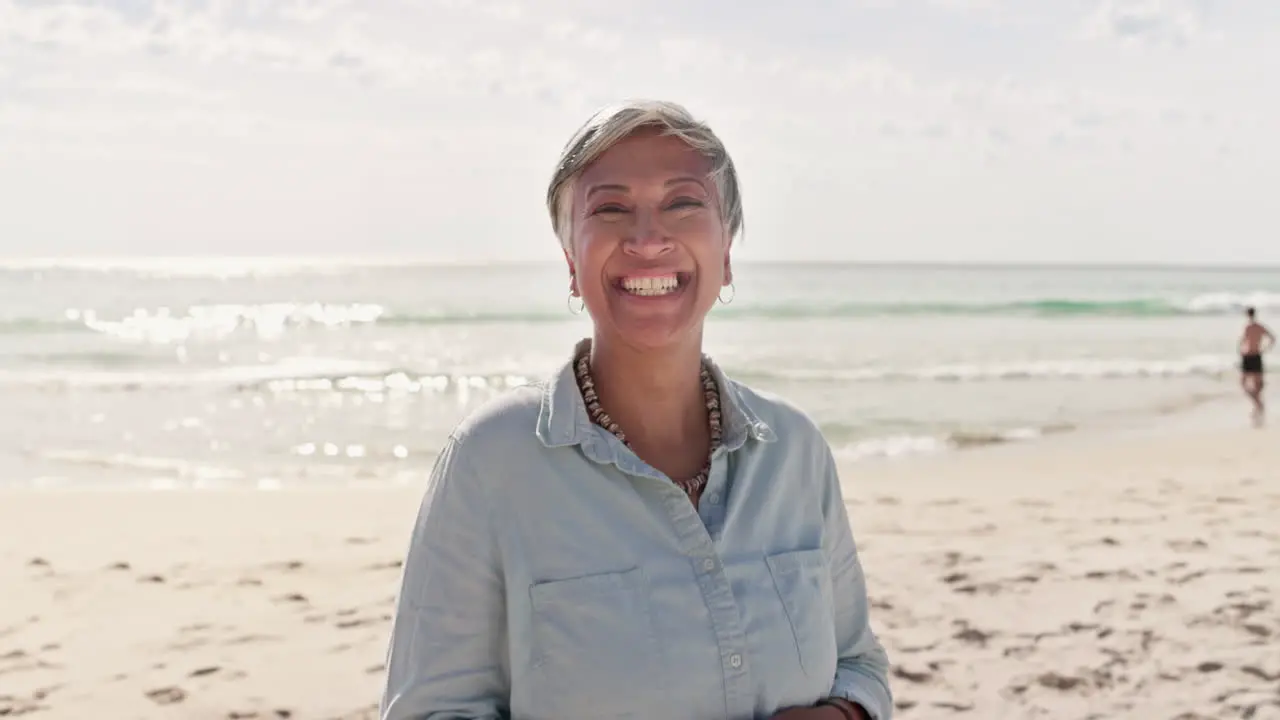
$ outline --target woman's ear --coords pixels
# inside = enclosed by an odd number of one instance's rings
[[[576,270],[574,262],[571,255],[568,250],[564,250],[564,254],[569,273],[570,285],[569,289],[572,296],[579,296],[579,291],[576,282]]]
[[[724,262],[723,271],[724,279],[723,284],[726,286],[733,282],[733,276],[731,258],[731,253],[734,237],[726,231],[724,241]]]

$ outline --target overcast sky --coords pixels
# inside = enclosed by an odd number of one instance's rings
[[[542,203],[545,183],[563,141],[596,106],[628,95],[674,99],[711,122],[729,145],[743,176],[747,225],[744,259],[840,259],[877,261],[1280,262],[1280,1],[1256,0],[651,0],[645,3],[561,0],[0,0],[0,257],[253,255],[404,256],[454,260],[554,260],[558,251]]]

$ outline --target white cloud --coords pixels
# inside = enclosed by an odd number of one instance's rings
[[[1185,46],[1200,37],[1205,29],[1204,0],[1101,0],[1086,21],[1085,32],[1090,37],[1111,39],[1126,43],[1171,46]]]
[[[1003,6],[1002,0],[929,0],[929,5],[935,7],[951,10],[967,11],[989,12],[999,9]]]
[[[1250,256],[1252,249],[1230,242],[1276,222],[1260,209],[1268,157],[1280,163],[1280,146],[1269,129],[1280,123],[1280,92],[1257,71],[1280,59],[1280,24],[1266,22],[1265,0],[1248,0],[1210,18],[1203,5],[1169,0],[1039,3],[980,0],[719,5],[657,0],[641,8],[578,0],[162,0],[39,2],[0,0],[0,158],[0,194],[19,209],[0,213],[0,256],[28,245],[4,246],[4,238],[38,235],[51,253],[101,253],[101,242],[128,252],[190,252],[339,252],[355,241],[370,252],[472,253],[545,258],[541,185],[565,136],[596,106],[625,96],[654,95],[680,100],[713,122],[739,158],[747,188],[755,254],[785,256],[802,239],[806,255],[945,257],[966,252],[989,259],[1011,245],[1046,258],[1059,242],[1099,255],[1192,253],[1212,226],[1217,249]],[[1117,235],[1117,228],[1153,225],[1162,231]],[[1147,203],[1126,197],[1135,186],[1150,187]],[[58,212],[68,198],[79,198],[84,212]],[[1201,42],[1215,32],[1232,42]]]

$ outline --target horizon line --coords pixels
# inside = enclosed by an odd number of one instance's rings
[[[451,259],[405,256],[354,257],[331,255],[180,255],[85,256],[0,257],[0,269],[83,268],[143,269],[160,265],[190,265],[200,263],[223,265],[366,267],[397,266],[475,268],[494,266],[555,266],[560,260],[522,259]],[[1280,271],[1280,262],[1244,263],[1237,261],[1159,261],[953,260],[881,260],[838,258],[745,258],[734,262],[741,265],[758,266],[826,266],[886,268],[957,269],[1163,270]]]

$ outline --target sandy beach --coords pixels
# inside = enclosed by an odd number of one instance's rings
[[[845,469],[844,480],[875,606],[873,619],[891,653],[899,717],[1067,718],[1280,718],[1280,431],[1183,429],[1162,434],[1072,438]],[[280,718],[346,720],[374,717],[401,556],[421,488],[397,490],[179,491],[175,492],[9,491],[0,496],[0,718]]]

